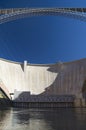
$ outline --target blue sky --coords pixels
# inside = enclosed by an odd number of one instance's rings
[[[65,62],[79,59],[84,58],[86,58],[86,23],[81,21],[63,17],[61,16],[55,17],[57,16],[43,16],[39,17],[32,17],[18,20],[3,24],[0,25],[0,57],[3,58],[15,61],[24,62],[22,61],[26,60],[30,63],[44,64],[47,63],[55,63],[59,61]],[[18,8],[24,7],[28,7],[32,8],[37,7],[86,7],[86,0],[0,0],[0,8],[15,8],[20,7]]]

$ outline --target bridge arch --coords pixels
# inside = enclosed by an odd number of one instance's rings
[[[30,8],[32,9],[28,8],[16,8],[14,9],[1,9],[0,12],[0,24],[11,21],[22,18],[33,16],[38,16],[49,15],[58,16],[58,15],[72,18],[81,20],[86,22],[86,9],[84,8],[34,8],[36,9],[32,8],[34,9]]]

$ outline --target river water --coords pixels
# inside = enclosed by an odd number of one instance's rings
[[[86,108],[66,108],[50,109],[21,109],[15,108],[12,108],[8,109],[4,109],[0,110],[0,130],[86,130]]]

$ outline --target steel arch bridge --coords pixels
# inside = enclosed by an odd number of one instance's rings
[[[11,8],[9,9],[0,9],[0,24],[11,21],[22,18],[33,16],[43,16],[47,15],[60,16],[58,15],[68,17],[81,20],[81,21],[85,21],[86,23],[86,8]]]

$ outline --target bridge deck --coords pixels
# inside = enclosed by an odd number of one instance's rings
[[[9,8],[7,9],[0,9],[0,14],[8,14],[17,12],[30,10],[31,11],[44,11],[42,10],[48,11],[53,10],[51,11],[58,10],[70,11],[79,12],[86,12],[86,8]]]

